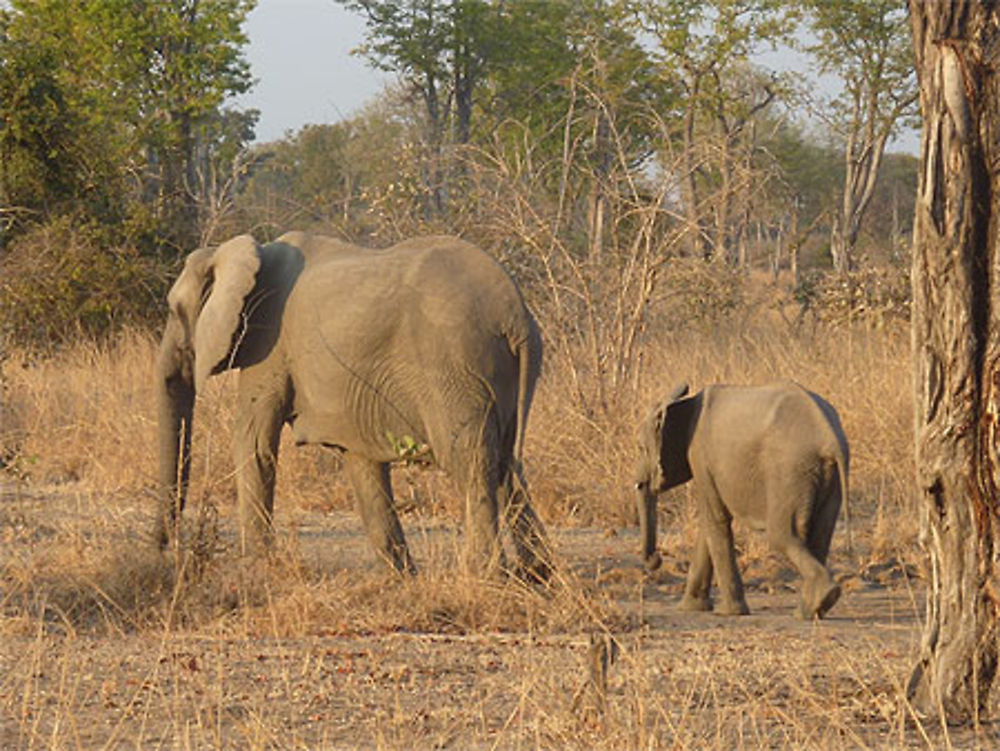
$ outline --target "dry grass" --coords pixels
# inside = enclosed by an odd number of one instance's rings
[[[910,559],[918,530],[909,507],[913,475],[911,382],[908,329],[902,321],[877,329],[863,324],[836,328],[795,327],[771,307],[750,307],[730,317],[680,329],[661,326],[647,346],[638,380],[638,397],[629,393],[610,408],[607,416],[588,414],[564,398],[571,391],[564,372],[556,368],[547,374],[534,410],[527,450],[535,498],[549,520],[557,523],[622,524],[630,522],[634,513],[629,481],[635,457],[636,427],[654,403],[663,399],[674,385],[684,380],[695,390],[712,383],[759,383],[790,378],[826,397],[838,409],[851,445],[851,509],[856,517],[854,533],[861,538],[859,545],[879,561],[891,556]]]
[[[613,401],[603,413],[586,413],[565,398],[567,372],[551,358],[532,416],[526,459],[536,504],[552,530],[562,563],[559,579],[548,591],[464,579],[453,574],[460,504],[450,482],[434,471],[397,470],[396,493],[412,509],[403,519],[424,573],[410,581],[382,572],[364,546],[335,457],[283,445],[276,507],[281,543],[268,559],[240,559],[231,552],[233,486],[228,448],[234,385],[231,377],[216,378],[197,406],[192,494],[185,550],[164,555],[149,550],[154,429],[150,371],[155,345],[150,336],[131,332],[109,347],[80,345],[49,360],[25,361],[15,352],[2,363],[3,406],[0,447],[5,465],[0,520],[0,745],[22,748],[166,747],[187,748],[552,748],[643,749],[992,747],[998,728],[943,732],[932,719],[917,722],[903,696],[920,614],[920,582],[888,589],[859,577],[871,565],[915,561],[916,524],[907,504],[912,466],[908,337],[904,328],[799,328],[789,325],[769,306],[748,306],[722,320],[685,328],[654,327],[638,377],[640,397]],[[689,380],[694,389],[714,381],[756,382],[792,377],[829,398],[841,413],[853,450],[852,498],[858,559],[850,559],[839,531],[832,557],[848,592],[832,620],[814,626],[789,619],[793,594],[761,542],[746,537],[742,549],[755,617],[740,621],[678,616],[669,605],[679,588],[692,520],[681,493],[665,505],[664,547],[672,552],[657,585],[642,579],[626,525],[632,515],[628,485],[637,419],[674,381]],[[591,633],[614,635],[619,655],[603,679],[592,671]]]
[[[638,379],[638,395],[623,393],[603,414],[584,411],[571,398],[566,369],[550,359],[531,417],[526,462],[537,507],[550,523],[625,524],[633,515],[629,483],[635,448],[635,427],[650,406],[680,380],[688,381],[694,389],[716,382],[757,383],[790,377],[826,397],[840,412],[852,449],[852,507],[893,529],[892,539],[874,539],[876,553],[884,555],[895,540],[908,546],[916,531],[908,523],[902,541],[896,520],[911,517],[904,512],[913,475],[911,397],[908,331],[899,323],[888,329],[863,326],[803,330],[787,324],[772,309],[750,309],[698,327],[662,328],[650,337]],[[14,353],[3,363],[4,407],[0,447],[9,471],[36,486],[69,484],[104,498],[139,499],[153,488],[156,467],[151,447],[155,434],[151,370],[155,345],[150,336],[132,331],[111,347],[82,345],[45,361],[25,362]],[[206,395],[200,396],[195,421],[193,504],[205,497],[228,509],[235,495],[229,447],[235,384],[232,374],[210,380]],[[286,432],[281,450],[277,514],[292,508],[322,510],[350,508],[349,493],[334,455],[321,449],[294,447]],[[405,505],[420,505],[458,517],[462,506],[450,482],[436,472],[410,469],[395,472],[396,497]]]

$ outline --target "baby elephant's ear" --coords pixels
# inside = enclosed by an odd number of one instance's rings
[[[219,246],[211,258],[209,271],[212,279],[211,290],[198,318],[195,333],[195,378],[196,390],[200,391],[206,379],[231,356],[234,338],[242,322],[245,299],[254,288],[260,264],[257,243],[250,235],[241,235]]]
[[[692,471],[688,459],[688,453],[700,407],[700,397],[688,397],[688,386],[684,384],[673,390],[670,401],[665,404],[665,414],[660,437],[660,465],[664,480],[664,490],[689,481],[692,477]]]
[[[686,396],[689,392],[689,386],[687,382],[680,382],[673,387],[666,398],[666,403],[669,404]]]

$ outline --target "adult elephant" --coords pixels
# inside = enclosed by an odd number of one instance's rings
[[[232,368],[239,370],[233,449],[238,492],[241,550],[267,541],[272,533],[273,499],[280,431],[289,424],[297,444],[317,444],[340,449],[368,537],[378,554],[400,572],[415,570],[394,506],[388,464],[401,458],[434,461],[466,488],[466,554],[474,569],[492,571],[504,564],[498,526],[501,511],[509,522],[522,571],[542,579],[551,568],[543,527],[528,502],[520,462],[526,421],[542,358],[540,333],[514,282],[493,258],[458,238],[439,236],[412,239],[383,250],[364,249],[324,236],[292,231],[271,243],[259,244],[247,234],[190,254],[168,295],[169,313],[156,364],[162,504],[156,536],[164,546],[174,533],[188,485],[194,399],[210,375]]]
[[[822,617],[837,601],[841,590],[825,565],[839,509],[847,501],[849,449],[837,412],[826,400],[790,381],[761,386],[710,386],[691,396],[685,383],[675,388],[665,401],[654,408],[640,429],[640,453],[636,476],[643,554],[648,569],[661,565],[656,546],[656,501],[659,493],[693,479],[700,528],[681,606],[685,610],[711,610],[710,587],[713,572],[717,576],[721,599],[718,612],[729,615],[749,614],[736,558],[731,526],[734,517],[765,533],[772,548],[785,555],[804,579],[800,610],[802,618]]]

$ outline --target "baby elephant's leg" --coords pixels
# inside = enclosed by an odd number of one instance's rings
[[[750,613],[745,597],[743,582],[738,567],[732,531],[732,516],[716,492],[703,489],[699,491],[701,496],[702,526],[709,554],[719,588],[719,601],[715,609],[717,613],[724,615],[745,615]]]
[[[816,519],[796,519],[794,524],[789,523],[789,519],[782,520],[776,516],[768,520],[768,537],[772,548],[786,556],[802,577],[803,585],[799,614],[803,619],[822,618],[836,603],[841,593],[839,585],[835,581],[829,571],[804,541],[807,537],[809,525],[815,523]],[[808,503],[803,508],[812,508],[814,504]]]
[[[679,605],[680,609],[687,611],[711,611],[713,606],[710,596],[710,588],[713,569],[706,538],[703,531],[699,530],[698,536],[687,577],[684,595]]]

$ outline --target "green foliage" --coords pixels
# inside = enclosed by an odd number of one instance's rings
[[[766,143],[766,148],[775,158],[781,167],[784,197],[795,202],[802,212],[800,219],[805,225],[835,202],[843,177],[843,167],[841,155],[833,148],[817,141],[796,124],[785,121],[779,123]]]
[[[818,41],[806,47],[819,63],[821,72],[838,74],[845,84],[838,105],[841,119],[847,121],[857,116],[853,112],[856,99],[871,106],[867,116],[876,120],[875,128],[914,124],[912,119],[916,114],[916,80],[906,4],[897,0],[811,0],[805,4],[811,29]]]
[[[421,96],[425,105],[430,139],[440,141],[454,105],[460,131],[457,137],[460,142],[467,142],[472,93],[490,68],[496,63],[505,35],[505,17],[484,0],[411,0],[407,2],[386,2],[382,0],[338,0],[349,8],[363,12],[368,20],[369,36],[360,51],[378,68],[399,73],[410,87]]]
[[[432,462],[430,447],[426,444],[418,441],[410,435],[395,436],[391,431],[387,431],[386,436],[394,452],[400,461],[407,465],[426,463]]]
[[[808,22],[824,48],[813,49],[827,70],[837,70],[852,87],[871,72],[908,74],[906,60],[879,40],[898,42],[900,10],[888,1],[832,0],[798,5],[781,0],[413,0],[335,0],[365,16],[368,32],[360,52],[375,66],[397,73],[401,84],[357,115],[337,123],[311,125],[286,138],[248,150],[257,113],[229,110],[227,100],[251,86],[242,25],[254,0],[13,0],[0,15],[0,235],[5,290],[4,332],[37,340],[79,327],[91,332],[131,317],[146,305],[112,299],[111,287],[162,291],[163,267],[181,250],[247,228],[266,238],[293,228],[313,229],[376,245],[421,232],[458,232],[495,250],[523,279],[534,302],[568,331],[561,345],[568,358],[585,347],[591,360],[580,370],[623,381],[652,299],[697,319],[739,301],[733,268],[769,265],[776,274],[793,246],[800,269],[828,265],[833,223],[849,162],[793,118],[794,92],[788,81],[753,64],[756,53],[777,43],[789,44],[800,24]],[[892,159],[871,197],[871,217],[864,222],[860,258],[897,263],[905,251],[899,207],[913,200],[915,165]],[[721,264],[677,266],[678,256],[719,258]],[[654,293],[666,283],[684,292],[667,300]]]
[[[69,213],[110,226],[134,222],[133,216],[157,218],[153,245],[187,248],[200,237],[198,206],[212,186],[209,174],[225,149],[238,150],[252,134],[253,114],[244,114],[239,128],[223,106],[227,97],[246,91],[252,82],[241,48],[247,42],[241,26],[254,0],[220,0],[210,3],[181,0],[158,2],[127,0],[13,0],[0,17],[0,148],[4,159],[0,174],[0,205],[17,208],[17,216],[49,219]]]
[[[823,72],[834,72],[843,80],[843,91],[831,105],[834,135],[843,146],[844,174],[842,195],[831,238],[831,250],[837,271],[843,273],[855,268],[854,250],[865,214],[872,199],[887,142],[904,125],[912,124],[917,111],[918,89],[912,59],[909,23],[905,6],[896,0],[813,0],[806,4],[810,26],[818,41],[808,47]]]
[[[0,15],[0,141],[0,195],[13,205],[35,209],[63,201],[78,192],[81,187],[74,164],[68,157],[73,145],[73,115],[58,83],[58,63],[51,51],[42,46],[11,39],[7,31],[8,18]]]
[[[190,250],[224,225],[224,216],[244,179],[240,156],[253,136],[256,113],[226,109],[227,98],[246,91],[253,82],[242,49],[247,40],[241,27],[255,0],[165,0],[12,0],[0,14],[0,265],[3,269],[0,330],[7,339],[41,345],[63,341],[79,332],[96,335],[128,322],[159,318],[166,267],[177,252]]]

